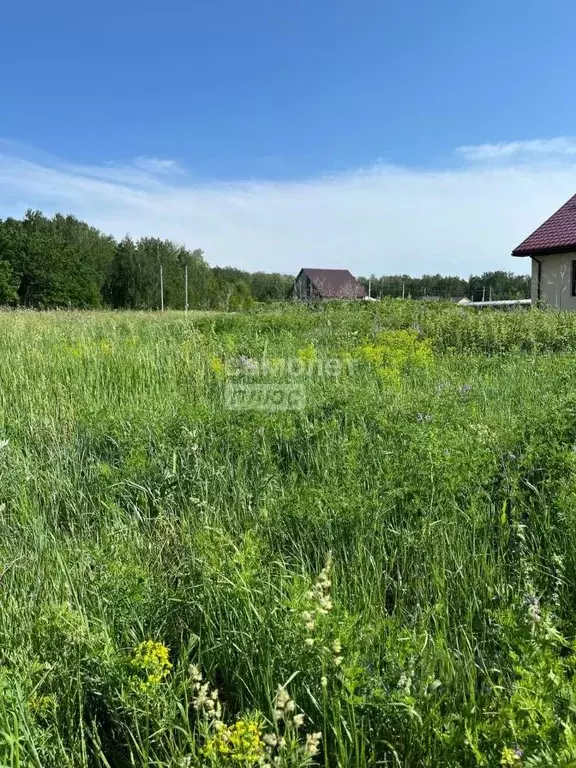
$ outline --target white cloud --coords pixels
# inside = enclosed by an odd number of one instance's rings
[[[146,234],[170,238],[193,247],[202,247],[210,264],[231,264],[242,268],[296,272],[301,266],[346,267],[358,274],[375,274],[436,272],[462,275],[497,268],[526,272],[529,262],[510,257],[511,250],[576,190],[576,157],[569,152],[551,162],[516,160],[514,151],[489,157],[489,151],[476,148],[488,162],[432,171],[383,165],[341,174],[298,181],[196,182],[181,173],[172,172],[180,167],[154,158],[125,165],[80,166],[64,163],[37,153],[32,157],[16,145],[0,146],[0,216],[20,216],[27,207],[73,213],[105,231],[121,237],[128,232],[136,237]],[[474,158],[473,147],[458,151],[463,158]]]
[[[135,165],[151,173],[159,173],[163,174],[170,173],[181,173],[184,171],[176,161],[171,159],[163,159],[152,157],[139,157],[134,160],[134,165]]]
[[[546,158],[576,155],[576,137],[558,137],[550,139],[539,139],[524,141],[517,141],[505,143],[487,143],[479,145],[470,145],[457,148],[456,153],[470,161],[508,160],[512,158],[529,158],[533,160],[539,157]]]

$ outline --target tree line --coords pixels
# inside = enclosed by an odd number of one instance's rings
[[[71,215],[57,214],[50,218],[38,211],[28,210],[22,219],[8,218],[0,221],[0,303],[43,308],[65,307],[88,308],[104,307],[138,309],[156,309],[160,307],[160,266],[163,273],[163,298],[165,307],[182,309],[185,303],[185,272],[188,272],[188,304],[190,308],[219,309],[236,309],[248,307],[251,303],[286,299],[294,279],[287,275],[259,272],[251,273],[231,268],[210,268],[201,249],[189,249],[170,240],[150,237],[135,239],[128,236],[119,241]]]
[[[293,284],[293,276],[279,273],[250,272],[230,267],[209,267],[201,249],[190,249],[170,240],[148,237],[137,239],[126,237],[119,241],[71,215],[57,214],[49,218],[39,211],[28,210],[22,219],[8,218],[0,221],[0,304],[42,308],[76,308],[159,309],[161,301],[160,270],[162,266],[164,304],[165,308],[182,309],[185,305],[185,272],[188,276],[188,304],[189,308],[234,310],[248,308],[254,303],[287,300]],[[529,278],[504,272],[492,272],[465,280],[437,275],[418,278],[391,276],[359,278],[367,288],[369,281],[372,296],[403,295],[407,297],[467,295],[475,299],[488,286],[493,298],[515,298],[529,295]]]
[[[426,298],[437,298],[454,299],[466,297],[474,301],[491,300],[522,299],[530,297],[530,275],[518,275],[502,270],[485,272],[479,275],[472,275],[467,279],[455,276],[427,275],[417,278],[406,275],[392,275],[377,277],[373,275],[369,278],[359,278],[366,290],[370,292],[371,296],[377,298],[388,296],[419,299]]]

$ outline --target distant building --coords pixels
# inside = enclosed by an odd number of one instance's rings
[[[296,278],[292,291],[292,297],[298,300],[337,299],[363,299],[367,296],[365,289],[348,270],[330,269],[318,269],[302,268]]]
[[[532,299],[516,299],[514,300],[498,300],[474,301],[458,302],[460,305],[472,308],[485,309],[483,308],[491,309],[508,310],[506,309],[530,308],[532,304]]]
[[[514,250],[512,256],[530,257],[532,261],[532,303],[542,302],[549,306],[566,310],[576,310],[576,194]]]

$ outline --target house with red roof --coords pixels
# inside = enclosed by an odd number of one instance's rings
[[[322,269],[302,268],[295,279],[292,294],[293,298],[301,300],[340,299],[366,299],[366,293],[364,288],[361,284],[348,270],[334,269]]]
[[[532,262],[532,304],[540,304],[565,310],[576,310],[576,194],[537,229],[512,252],[513,257],[530,257]]]

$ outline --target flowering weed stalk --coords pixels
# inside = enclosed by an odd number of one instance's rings
[[[172,668],[172,664],[169,660],[169,650],[164,644],[151,640],[141,642],[135,649],[129,664],[134,673],[130,678],[133,686],[143,693],[148,692],[157,687],[169,674]]]
[[[247,768],[254,766],[285,768],[303,768],[312,764],[318,752],[321,739],[321,733],[300,733],[305,723],[305,714],[299,711],[294,701],[284,687],[280,686],[274,699],[274,723],[269,725],[260,712],[244,715],[231,723],[225,722],[218,691],[205,682],[198,667],[192,666],[189,671],[194,693],[192,701],[194,708],[198,715],[198,735],[200,742],[200,753],[206,764],[218,768],[225,766],[243,766]]]

